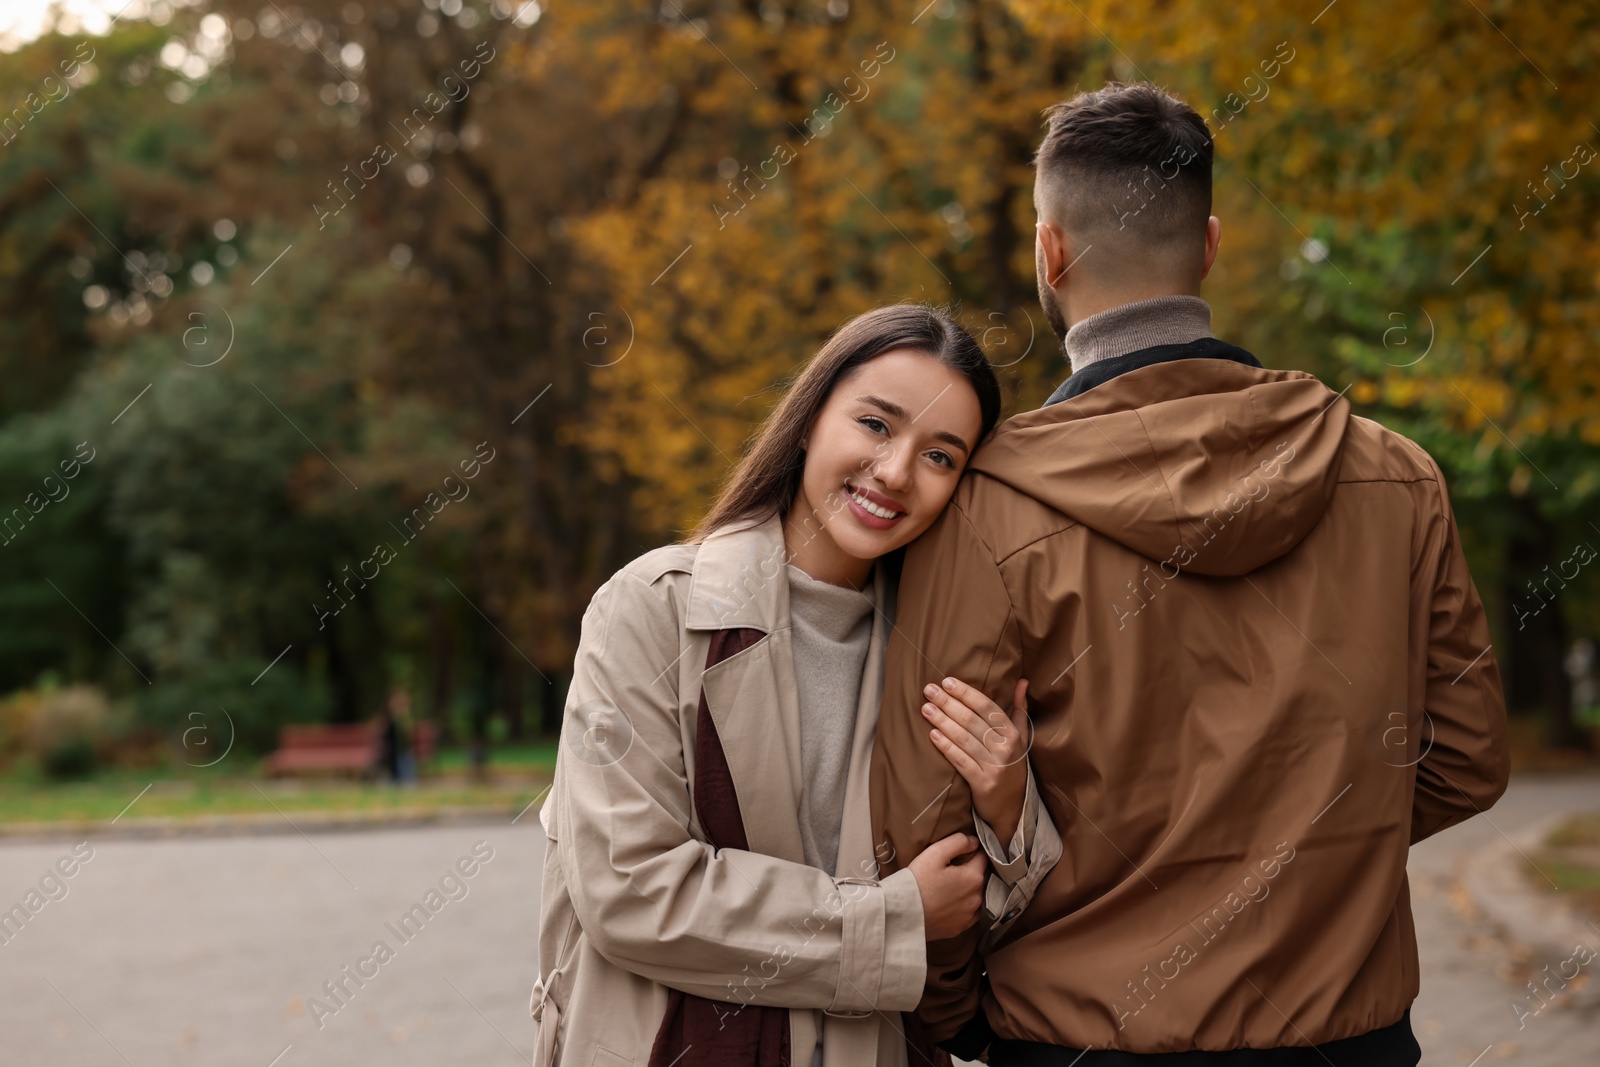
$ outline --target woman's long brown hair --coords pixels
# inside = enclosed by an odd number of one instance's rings
[[[986,438],[1000,416],[1000,391],[995,375],[982,350],[967,330],[942,310],[925,305],[905,304],[880,307],[860,315],[840,327],[800,372],[781,401],[756,434],[741,461],[727,479],[712,508],[687,540],[699,543],[717,529],[748,520],[761,521],[774,515],[785,517],[801,485],[805,459],[802,441],[835,387],[867,361],[894,349],[911,349],[938,359],[962,374],[973,387],[980,405],[981,426],[978,439]]]

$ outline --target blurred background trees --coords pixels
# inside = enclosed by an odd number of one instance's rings
[[[99,37],[67,21],[0,59],[0,509],[0,692],[95,684],[147,729],[171,735],[192,711],[227,707],[246,747],[266,747],[283,721],[365,719],[397,685],[458,738],[553,731],[587,597],[617,566],[691,526],[784,381],[834,327],[870,305],[913,299],[952,304],[1002,369],[1011,412],[1038,404],[1067,369],[1034,298],[1030,161],[1044,106],[1117,77],[1163,83],[1208,115],[1216,132],[1223,253],[1209,286],[1218,331],[1275,365],[1315,371],[1368,414],[1419,438],[1446,466],[1515,703],[1567,746],[1588,742],[1563,663],[1574,640],[1600,633],[1595,574],[1580,546],[1600,546],[1597,243],[1600,131],[1591,124],[1600,15],[1588,9],[1430,3],[1381,10],[1243,5],[1204,14],[1162,3],[1089,0],[602,0],[565,4],[416,0],[142,3]]]

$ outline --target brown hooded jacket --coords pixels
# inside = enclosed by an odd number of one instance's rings
[[[1007,707],[1017,678],[1029,679],[1032,766],[1063,843],[1062,858],[986,960],[975,959],[977,934],[933,944],[921,1014],[936,1040],[997,1036],[1076,1048],[1150,1053],[1314,1045],[1396,1025],[1418,993],[1418,960],[1406,879],[1407,846],[1489,807],[1506,787],[1508,767],[1503,698],[1483,609],[1466,566],[1438,465],[1416,444],[1362,417],[1312,376],[1212,358],[1188,358],[1132,369],[1078,396],[1008,420],[980,449],[949,508],[906,557],[871,772],[875,837],[902,858],[972,823],[967,788],[929,740],[921,687],[948,675],[971,681]]]

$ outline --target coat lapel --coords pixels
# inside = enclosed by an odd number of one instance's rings
[[[770,634],[750,648],[704,673],[703,691],[721,742],[745,824],[750,850],[803,864],[804,854],[797,816],[802,785],[799,753],[797,696],[792,684],[780,684],[779,679],[793,679],[793,664],[788,629]]]
[[[692,630],[757,629],[767,635],[754,645],[706,670],[700,682],[727,761],[751,850],[796,862],[805,862],[798,817],[803,782],[800,762],[798,701],[789,625],[787,558],[780,521],[775,518],[760,524],[713,535],[702,544],[696,560],[685,624]]]
[[[750,850],[804,864],[805,860],[798,819],[804,785],[800,757],[798,689],[791,640],[786,549],[779,519],[708,537],[697,555],[685,623],[688,630],[754,629],[767,636],[704,671],[701,685],[733,782]],[[895,582],[884,565],[875,568],[873,626],[857,709],[835,877],[876,879],[878,870],[871,835],[869,776],[888,638],[892,629]],[[826,1018],[825,1067],[907,1064],[906,1045],[898,1030],[885,1030],[883,1013],[869,1013],[863,1018]],[[807,1009],[790,1011],[793,1048],[812,1049],[823,1014]]]

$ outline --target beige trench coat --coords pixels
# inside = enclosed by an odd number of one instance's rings
[[[771,521],[710,537],[703,545],[673,545],[648,553],[620,571],[596,593],[584,618],[554,782],[539,818],[547,836],[540,924],[540,976],[529,1005],[540,1030],[534,1067],[611,1067],[646,1064],[672,988],[727,1004],[789,1006],[792,1065],[809,1067],[820,1036],[826,1067],[903,1067],[907,1059],[900,1012],[914,1009],[924,990],[926,958],[920,893],[908,868],[879,881],[871,833],[868,780],[890,617],[875,611],[849,766],[837,866],[833,875],[804,863],[797,813],[803,792],[796,679],[790,641],[786,559],[780,523]],[[750,850],[712,849],[699,826],[692,798],[696,717],[702,686],[733,778]],[[1061,849],[1031,783],[1012,862],[997,866],[986,894],[988,910],[1013,920]],[[760,630],[764,639],[705,671],[712,633],[736,627]],[[892,612],[894,585],[878,567],[873,600]]]

